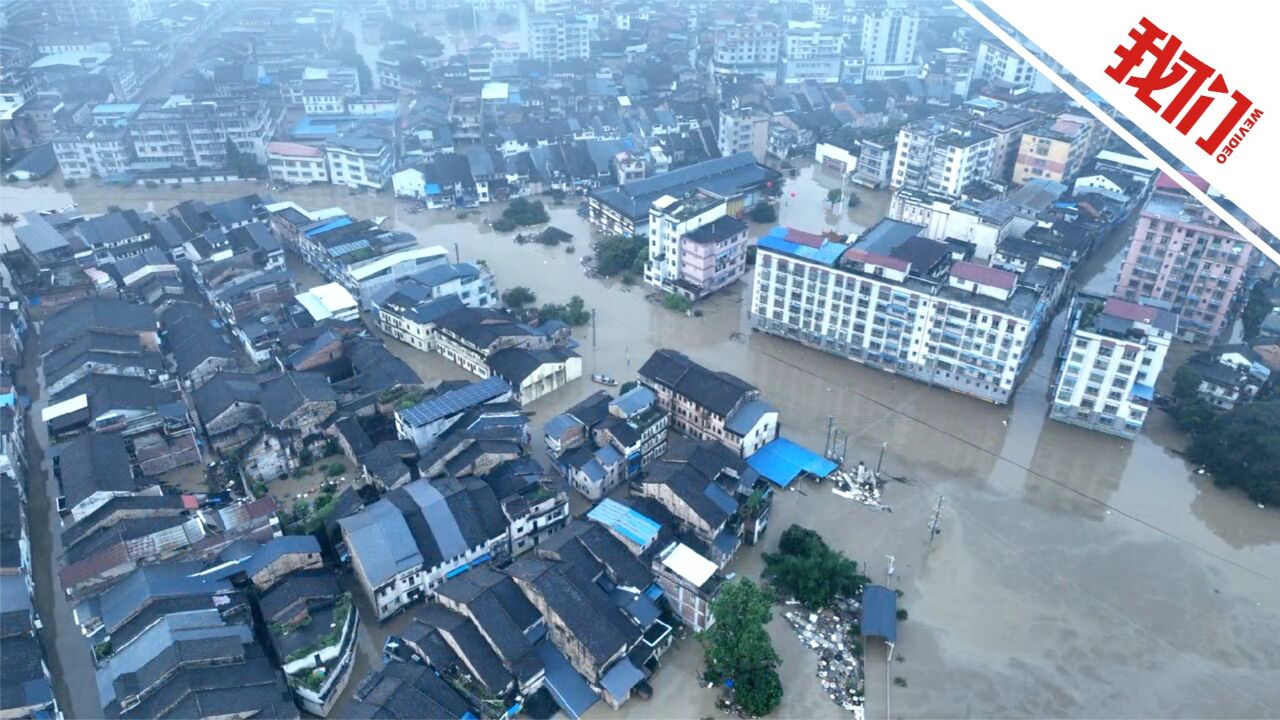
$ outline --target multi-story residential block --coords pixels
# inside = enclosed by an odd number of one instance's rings
[[[299,185],[317,183],[328,183],[330,179],[325,151],[313,146],[284,142],[270,142],[266,147],[267,166],[272,182]]]
[[[770,126],[769,117],[755,108],[743,107],[744,108],[722,109],[719,114],[719,131],[717,135],[717,143],[722,157],[728,157],[743,152],[749,152],[759,162],[763,162],[767,152]]]
[[[939,49],[929,54],[923,63],[926,100],[928,104],[947,107],[962,101],[968,97],[974,66],[972,55],[964,49],[951,47]]]
[[[1068,331],[1063,340],[1050,415],[1055,420],[1131,439],[1138,434],[1154,403],[1154,387],[1177,327],[1177,317],[1169,311],[1120,299],[1081,294],[1072,303]]]
[[[954,257],[950,245],[920,237],[922,227],[885,219],[848,245],[782,228],[758,240],[758,258],[751,303],[751,322],[755,329],[786,337],[848,359],[1001,404],[1008,402],[1062,283],[1063,271],[1040,266],[1020,275]]]
[[[716,28],[710,67],[712,80],[723,80],[742,77],[755,77],[771,84],[777,81],[778,66],[783,46],[783,32],[774,22],[747,22]]]
[[[989,132],[972,127],[971,120],[955,115],[940,115],[908,124],[899,130],[891,184],[896,188],[909,188],[958,197],[967,185],[988,178],[990,167],[995,140]]]
[[[1179,316],[1178,331],[1180,337],[1193,342],[1210,343],[1227,327],[1233,303],[1243,294],[1247,278],[1258,260],[1255,248],[1213,213],[1190,196],[1168,177],[1161,175],[1142,210],[1122,263],[1116,294],[1129,301],[1159,305],[1170,309]],[[1192,181],[1203,189],[1208,189],[1208,183],[1195,176]]]
[[[1040,116],[1029,110],[1018,107],[986,114],[974,124],[977,128],[991,134],[994,140],[991,151],[990,178],[999,182],[1008,182],[1012,176],[1021,142],[1022,133],[1038,122]]]
[[[1050,122],[1037,128],[1024,131],[1018,149],[1012,176],[1012,182],[1020,185],[1036,179],[1069,182],[1073,179],[1087,160],[1095,156],[1107,132],[1096,120],[1082,115],[1063,113]]]
[[[61,135],[54,138],[53,149],[64,178],[69,179],[84,179],[109,176],[126,171],[132,159],[132,144],[127,130],[120,128],[96,127],[84,133]]]
[[[876,81],[903,77],[913,73],[918,67],[916,52],[918,33],[921,20],[919,9],[905,7],[886,6],[870,8],[861,15],[861,50],[865,60],[865,81]]]
[[[592,191],[589,197],[589,218],[593,227],[602,232],[628,236],[647,235],[652,203],[664,196],[680,197],[694,190],[703,189],[731,199],[729,213],[734,215],[761,200],[767,191],[781,179],[780,173],[762,165],[750,153],[739,153],[731,156],[712,159],[614,187]]]
[[[59,24],[77,27],[112,27],[126,29],[132,29],[142,22],[155,18],[155,10],[153,0],[54,0],[50,8]]]
[[[364,125],[327,142],[324,153],[328,164],[330,183],[351,188],[362,188],[381,189],[390,181],[394,168],[394,145],[388,137],[371,126]]]
[[[678,294],[690,300],[698,300],[732,283],[746,272],[746,223],[728,214],[730,200],[699,189],[680,198],[664,196],[655,200],[650,210],[648,260],[645,265],[645,282],[668,292]]]
[[[1035,92],[1049,92],[1053,90],[1053,84],[1028,62],[997,40],[985,39],[980,42],[977,50],[974,68],[974,78],[1025,86]]]
[[[873,137],[864,138],[860,142],[860,150],[854,171],[850,178],[852,182],[873,189],[881,189],[889,186],[892,180],[897,141],[897,136],[890,131]]]
[[[811,81],[826,84],[839,83],[841,76],[844,36],[840,27],[813,21],[788,21],[785,39],[785,53],[782,61],[780,81],[786,84],[797,84]]]
[[[530,19],[528,27],[530,56],[537,60],[560,61],[584,59],[590,58],[590,25],[585,18],[563,14],[555,15],[539,15]]]
[[[266,146],[275,132],[282,116],[282,110],[275,108],[264,98],[250,98],[203,100],[181,95],[174,95],[167,98],[145,102],[130,123],[130,134],[138,166],[144,168],[223,167],[227,165],[228,140],[232,141],[240,152],[252,155],[258,163],[266,163]]]
[[[671,429],[697,439],[721,443],[742,457],[749,456],[777,437],[779,422],[779,411],[761,398],[757,388],[729,373],[712,371],[675,350],[661,349],[653,353],[639,371],[640,382],[657,394],[657,407],[669,414]]]
[[[716,564],[683,543],[674,542],[658,553],[652,566],[656,579],[673,610],[692,631],[700,632],[714,625],[715,617],[711,610],[711,604],[724,580]]]

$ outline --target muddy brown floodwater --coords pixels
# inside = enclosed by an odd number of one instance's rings
[[[596,329],[578,328],[585,378],[531,405],[535,426],[596,389],[586,378],[595,371],[630,379],[654,348],[673,347],[755,383],[782,412],[784,435],[821,449],[829,415],[849,434],[847,462],[875,461],[884,442],[886,471],[908,481],[889,485],[883,497],[894,512],[876,512],[809,483],[779,497],[765,545],[742,552],[728,570],[757,578],[767,551],[790,522],[813,527],[884,583],[887,554],[896,557],[896,574],[886,582],[903,591],[902,605],[910,612],[889,667],[882,645],[868,648],[867,717],[1272,717],[1280,715],[1280,514],[1215,488],[1177,456],[1181,438],[1162,413],[1132,443],[1045,420],[1052,352],[1063,330],[1058,317],[1012,403],[1002,408],[875,371],[778,339],[749,332],[743,282],[702,304],[703,317],[684,318],[646,300],[644,290],[585,278],[578,260],[589,253],[589,227],[571,206],[551,208],[552,223],[572,233],[577,252],[516,243],[482,224],[501,210],[493,206],[464,221],[443,210],[410,215],[387,196],[354,196],[325,187],[286,194],[307,208],[339,205],[360,216],[387,215],[391,223],[470,261],[486,260],[502,288],[525,284],[544,302],[562,302],[577,293],[597,312]],[[654,699],[628,703],[618,714],[597,706],[591,717],[715,717],[715,691],[699,688],[700,650],[689,640],[668,653],[654,681]],[[805,230],[858,230],[883,214],[884,195],[862,191],[863,205],[831,215],[824,201],[832,180],[807,168],[784,189],[783,221]],[[777,616],[770,629],[784,661],[780,670],[786,694],[778,717],[836,717],[842,713],[824,697],[813,672],[815,660]],[[261,186],[213,185],[181,190],[75,188],[73,195],[89,211],[110,203],[162,209],[182,199],[229,197]],[[390,340],[389,345],[427,378],[460,376],[456,368]],[[1076,281],[1106,288],[1120,237]],[[927,523],[939,495],[944,496],[941,534],[929,546]],[[28,191],[5,188],[6,205]]]

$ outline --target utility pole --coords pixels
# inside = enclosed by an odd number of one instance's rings
[[[460,252],[459,243],[455,242],[454,244],[455,254],[455,262],[460,264]]]
[[[596,323],[596,309],[592,307],[591,314],[592,347],[593,351],[595,351],[597,346]]]
[[[887,448],[887,441],[882,443],[880,451],[875,473],[878,481],[878,477],[881,471],[885,452]]]
[[[826,440],[824,448],[824,457],[831,460],[833,449],[833,437],[835,421],[834,417],[828,414],[827,419],[827,425]]]
[[[940,533],[940,515],[944,499],[944,496],[940,494],[934,511],[929,523],[929,537],[928,544],[930,547],[935,536]]]

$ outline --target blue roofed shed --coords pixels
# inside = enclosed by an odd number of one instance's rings
[[[863,589],[861,631],[864,637],[879,637],[891,644],[896,643],[897,605],[897,594],[885,586],[869,585]]]
[[[786,439],[778,437],[747,458],[747,463],[759,473],[779,486],[786,487],[802,473],[808,473],[823,479],[838,468],[837,464],[808,449]]]

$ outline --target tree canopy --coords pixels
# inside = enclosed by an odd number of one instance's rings
[[[549,216],[542,201],[533,201],[523,198],[517,198],[512,200],[502,214],[502,218],[518,226],[529,226],[549,222]]]
[[[1262,324],[1272,310],[1273,306],[1267,297],[1267,286],[1262,283],[1258,283],[1251,288],[1245,308],[1242,315],[1244,338],[1250,340],[1258,336]]]
[[[751,209],[748,214],[749,219],[754,222],[763,224],[775,222],[778,218],[778,214],[775,208],[771,205],[767,203],[760,203]]]
[[[536,294],[528,288],[523,286],[516,286],[505,291],[502,295],[502,300],[505,306],[517,311],[536,302],[537,298]]]
[[[1245,491],[1251,500],[1269,505],[1280,505],[1280,401],[1271,400],[1241,405],[1209,420],[1195,437],[1189,451],[1191,460],[1205,466],[1218,486],[1239,488]]]
[[[585,306],[585,301],[580,296],[574,295],[565,305],[551,303],[545,304],[538,310],[538,319],[542,322],[555,319],[560,320],[572,326],[581,326],[586,324],[590,321],[591,313]]]
[[[780,540],[778,553],[767,553],[763,556],[766,564],[764,577],[781,590],[791,595],[811,609],[827,607],[836,599],[856,595],[869,580],[858,573],[857,564],[842,553],[829,547],[819,534],[812,530],[793,524],[783,534]]]
[[[613,234],[603,236],[594,241],[593,248],[595,255],[596,270],[602,277],[612,277],[620,274],[643,275],[645,262],[648,254],[647,241],[644,236],[627,236]]]
[[[711,607],[716,622],[697,636],[704,647],[705,677],[710,683],[723,684],[731,681],[734,701],[749,716],[763,716],[775,709],[781,701],[783,690],[775,668],[781,661],[764,626],[772,619],[772,599],[767,592],[745,577],[722,586]]]

